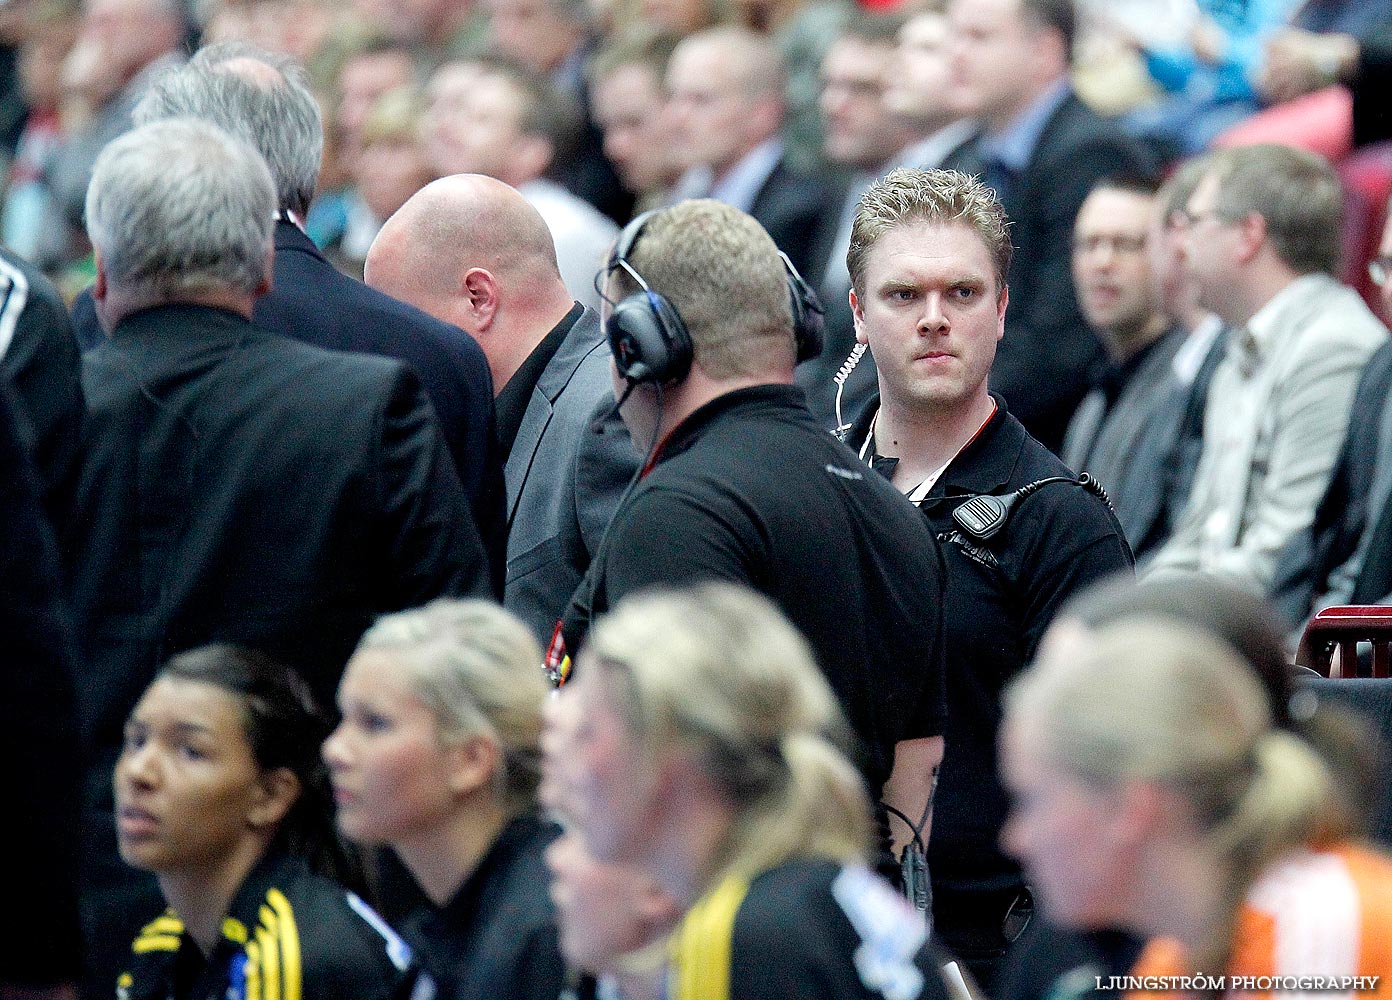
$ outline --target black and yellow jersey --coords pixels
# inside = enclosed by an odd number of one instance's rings
[[[690,909],[672,937],[668,998],[675,1000],[767,1000],[795,997],[805,1000],[946,1000],[947,993],[924,921],[889,885],[864,867],[823,860],[793,860],[748,879],[733,875],[716,885]]]
[[[222,937],[206,958],[186,932],[180,917],[170,909],[146,925],[132,943],[127,965],[116,981],[116,1000],[331,1000],[387,1000],[406,994],[415,971],[411,950],[365,902],[329,880],[311,873],[301,860],[282,854],[263,858],[241,887],[222,923]]]

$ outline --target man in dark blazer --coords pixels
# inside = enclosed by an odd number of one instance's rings
[[[541,216],[518,191],[493,178],[468,173],[438,180],[413,196],[383,227],[367,256],[368,283],[441,319],[474,330],[492,368],[507,495],[508,541],[505,605],[531,626],[543,646],[550,642],[556,625],[597,550],[623,490],[640,461],[613,404],[609,358],[597,315],[572,299],[558,269],[553,241]]]
[[[817,282],[819,225],[824,208],[832,195],[822,181],[791,168],[779,137],[784,119],[784,68],[778,48],[766,38],[741,27],[720,27],[697,32],[684,38],[674,50],[667,69],[668,109],[674,151],[687,168],[675,187],[674,200],[710,197],[753,215],[809,281]]]
[[[234,42],[203,48],[189,63],[159,78],[134,112],[138,124],[185,115],[209,121],[247,141],[266,158],[279,189],[272,289],[257,302],[254,319],[261,326],[316,346],[399,359],[414,369],[430,398],[489,555],[496,593],[501,593],[505,541],[501,460],[496,448],[487,361],[470,335],[337,272],[301,229],[319,174],[323,135],[318,106],[307,85],[303,70],[290,60]],[[89,343],[93,320],[80,301],[73,314]]]
[[[163,660],[177,651],[215,641],[250,644],[299,669],[323,704],[331,704],[343,664],[373,616],[448,596],[489,593],[485,561],[468,503],[419,380],[411,369],[391,359],[329,351],[280,336],[251,322],[254,299],[268,287],[276,197],[270,174],[258,153],[209,125],[182,119],[144,125],[108,146],[97,163],[85,213],[97,260],[94,306],[110,338],[84,359],[83,382],[89,406],[75,488],[75,517],[63,541],[63,560],[75,619],[80,625],[79,711],[90,753],[84,783],[84,880],[94,983],[112,971],[99,966],[122,946],[120,921],[150,919],[126,894],[133,877],[116,859],[110,778],[127,714]]]
[[[66,307],[54,286],[34,266],[0,247],[0,380],[9,383],[15,405],[16,431],[39,477],[43,507],[55,526],[67,516],[58,508],[63,488],[76,456],[84,406],[79,373],[79,352]]]
[[[977,174],[996,190],[1010,221],[1015,254],[1010,275],[1011,317],[998,353],[991,383],[1033,436],[1058,452],[1069,418],[1087,390],[1090,371],[1102,361],[1102,348],[1079,311],[1070,270],[1071,233],[1079,206],[1098,179],[1110,175],[1145,173],[1151,162],[1149,152],[1091,110],[1074,94],[1068,77],[1074,33],[1073,0],[954,0],[949,4],[953,57],[953,92],[963,111],[979,118],[984,128],[976,140],[948,158],[943,166]]]

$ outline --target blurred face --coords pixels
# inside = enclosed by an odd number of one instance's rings
[[[413,140],[392,140],[371,143],[359,154],[354,172],[359,192],[375,218],[384,221],[394,213],[415,193],[432,179],[432,172],[424,154],[421,143]]]
[[[384,51],[359,56],[351,60],[344,66],[339,79],[340,100],[337,123],[350,143],[356,143],[366,119],[374,104],[388,92],[411,85],[415,81],[414,68],[409,52],[401,51]]]
[[[1247,317],[1235,315],[1232,291],[1241,250],[1239,227],[1233,221],[1222,218],[1215,211],[1220,191],[1219,181],[1211,174],[1204,178],[1196,188],[1186,208],[1185,255],[1188,272],[1197,284],[1200,303],[1229,322],[1243,323]]]
[[[598,862],[639,865],[647,858],[656,839],[654,818],[657,772],[620,715],[605,667],[582,656],[574,678],[547,704],[542,744],[544,759],[543,801],[583,838],[586,852]]]
[[[30,106],[37,109],[56,109],[61,99],[61,73],[63,61],[75,41],[76,23],[51,24],[36,32],[24,42],[20,50],[17,70],[21,87]]]
[[[1019,0],[952,0],[948,9],[951,38],[951,93],[960,114],[980,116],[994,128],[1004,128],[1027,105],[1033,94],[1023,69],[1031,65],[1041,33],[1022,16]]]
[[[499,51],[538,72],[547,73],[556,68],[572,50],[579,40],[580,29],[574,22],[558,16],[547,0],[486,0],[491,17],[491,30],[494,43]]]
[[[948,52],[949,27],[945,16],[934,13],[924,13],[909,20],[899,32],[898,43],[885,82],[884,101],[889,113],[920,123],[925,130],[934,130],[952,120],[956,115],[950,104],[948,95],[951,84],[951,65]]]
[[[727,56],[716,44],[685,44],[678,46],[670,61],[666,79],[668,95],[667,115],[674,150],[684,167],[703,165],[712,167],[717,173],[732,166],[758,143],[750,140],[748,125],[756,106]]]
[[[863,278],[863,295],[854,292],[852,304],[857,340],[868,345],[874,357],[884,398],[910,410],[956,409],[979,401],[987,393],[987,380],[1004,327],[1007,293],[997,285],[992,259],[980,237],[966,225],[957,223],[911,222],[886,231],[870,249]]]
[[[909,142],[909,135],[903,123],[895,120],[889,113],[885,103],[885,69],[893,58],[893,48],[846,36],[833,44],[822,61],[820,106],[824,121],[824,154],[834,163],[870,169],[878,168]]]
[[[660,80],[651,68],[637,63],[620,67],[595,83],[591,93],[594,119],[603,133],[604,152],[615,165],[626,188],[637,195],[662,190],[673,181],[677,172],[672,155],[668,150],[666,122],[663,116],[665,101]]]
[[[429,105],[425,125],[425,152],[433,171],[441,176],[459,173],[479,173],[506,180],[510,175],[511,150],[521,139],[522,98],[505,78],[480,72],[477,67],[451,66],[447,75],[433,80],[428,92]]]
[[[256,838],[257,813],[269,795],[245,735],[242,702],[225,690],[207,683],[164,677],[155,681],[137,704],[126,725],[124,746],[115,768],[114,781],[118,843],[122,858],[134,867],[158,873],[189,872],[218,868],[239,847]]]
[[[1104,336],[1124,358],[1140,345],[1136,337],[1152,328],[1157,309],[1147,248],[1154,202],[1152,197],[1133,192],[1105,189],[1092,192],[1080,208],[1074,227],[1073,274],[1080,305],[1087,321]]]
[[[663,894],[651,877],[630,866],[598,862],[588,852],[580,835],[569,831],[547,848],[546,861],[552,875],[550,894],[555,906],[562,953],[571,965],[600,975],[613,971],[616,959],[648,944],[675,915],[676,906]]]
[[[367,650],[352,657],[339,687],[340,724],[325,743],[323,754],[332,778],[339,827],[347,838],[361,844],[401,844],[437,830],[453,813],[456,799],[450,784],[450,752],[440,743],[435,715],[411,692],[400,664],[390,652]]]
[[[1049,918],[1064,927],[1086,929],[1115,925],[1116,907],[1127,866],[1110,835],[1112,821],[1121,805],[1115,792],[1088,784],[1042,755],[1029,720],[1008,722],[1002,733],[1000,757],[1003,781],[1012,798],[1012,809],[1001,836],[1002,848],[1021,863]]]

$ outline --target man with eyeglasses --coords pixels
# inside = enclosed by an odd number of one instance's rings
[[[1331,480],[1309,529],[1301,532],[1282,550],[1272,595],[1274,605],[1297,635],[1309,617],[1323,608],[1344,604],[1384,604],[1392,602],[1392,464],[1392,342],[1388,342],[1375,353],[1364,370],[1353,399],[1349,431],[1340,450]],[[1369,275],[1380,290],[1385,315],[1392,315],[1392,218],[1383,234],[1379,256],[1368,264]]]
[[[1175,357],[1189,333],[1165,313],[1151,259],[1151,234],[1156,212],[1157,184],[1142,175],[1118,175],[1101,180],[1085,198],[1075,222],[1072,257],[1073,277],[1083,315],[1105,349],[1108,360],[1068,426],[1062,457],[1069,468],[1090,473],[1108,490],[1128,540],[1137,556],[1163,537],[1156,484],[1160,480],[1166,445],[1173,438],[1174,408],[1171,404]]]
[[[1313,154],[1278,145],[1256,145],[1217,152],[1186,206],[1188,263],[1198,282],[1201,302],[1231,327],[1227,351],[1213,376],[1204,423],[1204,447],[1189,503],[1172,538],[1156,555],[1150,571],[1184,570],[1211,573],[1264,594],[1271,590],[1281,548],[1313,521],[1317,506],[1330,481],[1338,449],[1348,428],[1355,387],[1367,361],[1388,334],[1355,292],[1332,277],[1338,257],[1343,194],[1333,168]]]

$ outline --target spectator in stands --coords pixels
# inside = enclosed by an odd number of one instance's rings
[[[65,2],[39,4],[27,12],[17,14],[25,19],[24,34],[16,57],[18,84],[27,113],[9,166],[0,211],[0,243],[30,262],[50,265],[62,259],[66,230],[52,225],[56,210],[43,176],[65,134],[60,111],[62,65],[76,38],[79,18]]]
[[[343,834],[358,844],[391,846],[424,892],[430,904],[407,921],[405,931],[442,1000],[557,1000],[565,979],[543,853],[560,831],[537,815],[535,794],[540,775],[541,712],[547,693],[539,647],[519,620],[491,603],[442,601],[380,619],[365,635],[345,672],[338,696],[343,719],[324,746]]]
[[[1002,747],[1005,778],[1016,799],[1004,842],[1025,863],[1048,916],[1066,927],[1118,926],[1148,940],[1132,975],[1388,975],[1392,967],[1385,944],[1392,922],[1392,862],[1349,837],[1352,822],[1333,772],[1311,744],[1275,726],[1267,694],[1233,649],[1202,632],[1165,619],[1133,618],[1100,629],[1082,646],[1046,656],[1007,693],[1007,722]],[[1303,947],[1291,953],[1277,942],[1300,941]]]
[[[593,121],[584,71],[596,45],[593,5],[587,0],[485,0],[490,16],[491,41],[494,51],[541,76],[577,109],[571,148],[557,157],[552,173],[555,180],[573,194],[590,203],[611,219],[626,219],[633,208],[610,163],[603,156],[601,136]]]
[[[942,164],[980,174],[1004,204],[1016,250],[1011,277],[1011,319],[993,371],[993,386],[1033,436],[1052,450],[1059,450],[1069,418],[1086,391],[1089,373],[1102,355],[1100,343],[1087,327],[1076,302],[1067,252],[1078,207],[1099,177],[1145,171],[1150,157],[1113,125],[1099,118],[1071,91],[1069,69],[1075,31],[1073,0],[950,0],[953,63],[953,92],[963,113],[979,117],[984,128],[974,143]]]
[[[690,35],[678,44],[669,61],[666,79],[668,98],[667,118],[674,150],[686,168],[673,193],[673,200],[710,197],[753,215],[800,271],[808,274],[815,258],[814,239],[827,189],[817,180],[789,167],[779,135],[784,115],[784,79],[779,52],[770,41],[742,27],[720,27]]]
[[[564,645],[579,650],[592,620],[628,593],[650,586],[716,579],[743,583],[766,592],[808,637],[865,750],[860,762],[871,794],[921,826],[929,808],[933,776],[941,751],[941,555],[926,522],[891,485],[861,472],[854,454],[818,428],[791,382],[798,341],[809,334],[791,314],[789,275],[767,233],[750,217],[720,202],[688,201],[632,222],[622,235],[605,273],[608,336],[618,376],[626,381],[621,414],[639,448],[649,454],[647,474],[623,503],[565,618]],[[895,826],[897,848],[909,843],[908,827]]]
[[[409,364],[423,384],[471,506],[474,521],[486,547],[497,593],[501,593],[505,530],[501,461],[497,451],[487,360],[470,335],[339,274],[302,230],[319,172],[323,134],[317,104],[307,88],[302,68],[287,59],[234,42],[202,49],[186,66],[161,77],[138,111],[140,122],[195,116],[245,139],[272,165],[278,196],[272,288],[256,301],[254,321],[290,338],[325,348],[390,357]],[[101,339],[89,307],[84,313],[80,301],[74,312],[79,338],[90,344]]]
[[[1291,630],[1301,630],[1310,616],[1326,607],[1345,604],[1392,603],[1392,515],[1392,369],[1392,344],[1390,340],[1371,357],[1356,388],[1347,432],[1327,488],[1308,527],[1294,535],[1279,555],[1270,596]],[[1392,286],[1387,269],[1392,261],[1392,222],[1390,218],[1383,234],[1380,254],[1370,269],[1386,306],[1392,313]]]
[[[1001,205],[981,182],[957,172],[899,169],[870,187],[858,206],[849,256],[856,335],[877,360],[879,391],[846,439],[862,459],[918,506],[943,547],[947,570],[944,610],[948,705],[945,754],[929,849],[936,931],[988,992],[1030,897],[1022,874],[996,845],[1006,811],[1006,796],[996,780],[995,744],[1001,687],[1031,660],[1057,608],[1077,589],[1132,565],[1126,542],[1104,501],[1072,481],[1072,474],[1010,415],[1003,399],[987,390],[992,361],[1006,324],[1011,246]],[[962,518],[965,497],[1022,490],[1031,491],[1001,513],[1008,521],[975,533]]]
[[[408,88],[390,92],[380,99],[364,121],[359,138],[360,145],[349,170],[354,183],[349,195],[345,229],[338,240],[324,248],[347,274],[361,278],[368,251],[384,222],[433,178],[434,172],[428,160],[420,132],[424,106],[417,92]]]
[[[712,996],[868,1000],[888,988],[903,1000],[947,996],[923,920],[865,866],[871,838],[869,800],[843,750],[845,725],[832,691],[820,675],[808,644],[767,599],[727,582],[625,597],[596,627],[581,656],[577,677],[548,708],[545,765],[560,808],[598,861],[637,867],[674,899],[686,915],[673,934],[668,995],[673,1000],[698,1000]]]
[[[1260,145],[1215,153],[1188,204],[1188,260],[1200,286],[1202,302],[1232,328],[1225,356],[1213,377],[1205,420],[1203,451],[1188,505],[1172,538],[1156,555],[1150,568],[1210,572],[1262,593],[1270,589],[1280,548],[1309,524],[1331,477],[1338,445],[1347,431],[1353,392],[1364,365],[1388,334],[1356,294],[1330,276],[1337,259],[1342,193],[1333,169],[1315,155],[1280,146]]]
[[[337,105],[333,117],[341,131],[343,145],[342,156],[351,161],[359,149],[362,131],[377,103],[391,92],[418,87],[419,82],[415,63],[409,48],[387,37],[378,35],[366,39],[353,51],[346,55],[334,78],[333,90]]]
[[[651,875],[632,865],[601,862],[592,857],[578,832],[570,831],[558,838],[547,851],[547,863],[551,873],[551,896],[556,906],[561,950],[572,969],[583,970],[597,978],[596,995],[621,997],[625,1000],[662,1000],[667,972],[668,934],[681,915],[678,905]]]
[[[500,181],[478,175],[457,175],[434,182],[412,198],[385,224],[368,257],[368,283],[443,320],[475,331],[492,371],[507,498],[508,554],[504,604],[533,630],[540,644],[548,643],[570,599],[594,556],[620,496],[636,470],[639,459],[616,413],[594,425],[596,408],[613,409],[609,360],[597,314],[574,300],[561,279],[551,238],[542,218],[521,195]]]
[[[935,30],[947,31],[943,14],[927,12],[908,20],[882,15],[863,14],[848,20],[824,57],[821,68],[821,106],[825,122],[824,156],[828,162],[850,172],[838,201],[825,214],[819,247],[822,258],[811,274],[820,274],[819,290],[826,307],[826,345],[821,357],[800,366],[797,377],[807,394],[810,409],[830,427],[842,422],[834,412],[837,389],[832,377],[856,343],[849,299],[851,281],[846,262],[856,208],[868,186],[897,165],[931,169],[972,135],[972,125],[958,122],[947,92],[949,85],[946,51],[934,46]],[[876,389],[873,363],[861,363],[842,388],[842,415],[858,412]]]
[[[553,165],[568,154],[580,123],[577,108],[538,74],[516,65],[496,62],[479,62],[466,65],[446,64],[432,79],[430,106],[426,116],[427,148],[436,174],[481,173],[513,186],[541,213],[554,239],[562,276],[573,298],[593,308],[599,305],[594,280],[618,231],[616,226],[593,206],[548,178]]]
[[[1198,0],[1179,38],[1165,43],[1137,43],[1151,78],[1163,89],[1161,101],[1127,114],[1126,128],[1159,144],[1167,155],[1191,155],[1205,150],[1222,131],[1251,115],[1258,107],[1258,92],[1254,83],[1260,68],[1264,42],[1285,24],[1295,4],[1287,0],[1256,0],[1235,4],[1220,0]]]
[[[1138,557],[1170,533],[1162,515],[1178,413],[1174,403],[1174,358],[1189,334],[1164,313],[1151,265],[1150,240],[1156,236],[1156,184],[1147,178],[1121,177],[1101,180],[1082,204],[1075,223],[1073,243],[1073,276],[1083,314],[1106,348],[1109,362],[1071,420],[1061,456],[1069,469],[1088,472],[1106,488],[1133,551]]]
[[[417,64],[423,71],[449,60],[476,56],[486,47],[488,40],[488,17],[476,0],[413,0],[409,3],[398,3],[393,0],[354,0],[354,7],[359,15],[370,24],[381,25],[394,40],[409,47],[416,54]]]
[[[590,91],[595,120],[603,135],[604,152],[616,168],[623,183],[636,200],[635,211],[645,211],[665,203],[682,170],[671,146],[665,113],[664,76],[676,38],[639,31],[613,39],[596,53],[589,66]]]
[[[62,233],[62,250],[55,258],[37,261],[45,269],[62,268],[86,256],[87,246],[83,234],[82,212],[86,189],[97,154],[109,141],[131,127],[131,111],[155,72],[177,60],[185,35],[185,22],[179,0],[85,0],[79,34],[63,65],[63,83],[69,101],[83,108],[84,125],[68,133],[45,168],[44,182],[51,197],[52,213],[44,223],[53,232]]]
[[[85,906],[93,984],[114,980],[114,962],[133,932],[145,886],[116,860],[110,777],[126,716],[164,654],[213,641],[235,641],[262,648],[301,670],[322,699],[329,695],[358,636],[375,615],[450,594],[487,593],[489,582],[483,551],[430,405],[413,371],[396,361],[311,347],[251,323],[253,303],[269,285],[276,198],[270,172],[257,152],[204,123],[185,119],[147,124],[107,146],[97,163],[85,213],[97,256],[96,309],[110,338],[84,360],[83,383],[89,411],[75,487],[74,518],[64,540],[63,559],[75,620],[81,624],[79,702],[89,754],[84,791]]]
[[[124,743],[114,774],[119,844],[123,859],[135,868],[156,874],[167,907],[132,915],[147,922],[126,951],[114,992],[132,1000],[247,994],[288,998],[338,996],[385,1000],[401,996],[413,974],[409,951],[374,911],[335,881],[344,867],[332,824],[332,806],[318,748],[329,727],[302,680],[285,666],[250,649],[213,644],[171,658],[141,696],[125,724]]]

